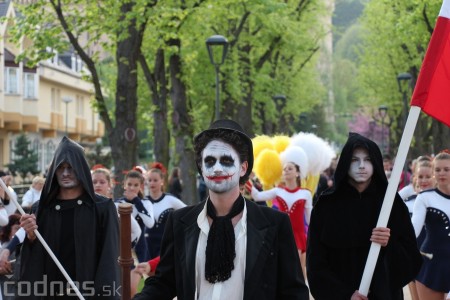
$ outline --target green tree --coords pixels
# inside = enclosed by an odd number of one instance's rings
[[[38,163],[38,156],[37,152],[31,149],[31,143],[28,139],[25,133],[21,133],[16,139],[15,144],[13,151],[13,158],[11,163],[6,165],[13,174],[17,173],[24,177],[29,171],[31,174],[36,174],[40,172],[37,167]]]
[[[112,165],[112,159],[110,151],[105,153],[103,150],[105,146],[101,143],[96,143],[94,147],[91,151],[86,153],[86,158],[90,166],[98,165],[102,165],[107,168],[109,169]]]
[[[86,75],[94,84],[95,104],[105,124],[117,176],[137,163],[139,138],[127,142],[124,132],[128,127],[136,131],[142,125],[151,133],[148,138],[153,146],[155,161],[181,166],[184,185],[183,199],[196,199],[195,168],[191,141],[194,133],[209,126],[214,114],[214,69],[209,62],[205,45],[206,37],[215,34],[222,34],[230,40],[230,51],[225,63],[221,68],[221,116],[237,119],[249,133],[262,133],[264,124],[270,122],[277,131],[290,131],[302,112],[313,109],[324,94],[316,67],[316,55],[321,37],[325,34],[318,17],[324,10],[321,0],[280,1],[276,0],[258,1],[223,0],[219,2],[210,0],[186,1],[106,0],[102,1],[70,0],[41,0],[23,7],[13,36],[18,42],[25,36],[33,41],[33,47],[26,47],[22,57],[27,57],[29,63],[35,63],[52,55],[44,51],[48,46],[61,51],[73,47],[89,69]],[[92,46],[100,47],[116,57],[108,62],[100,61],[98,52],[92,50]],[[285,94],[287,101],[279,111],[271,98],[276,94]],[[174,148],[173,155],[169,156],[169,144]],[[90,37],[82,44],[82,36]],[[262,105],[265,113],[263,119],[261,112]]]
[[[19,59],[28,58],[28,64],[36,64],[40,61],[53,55],[46,50],[49,46],[61,53],[72,47],[83,61],[88,71],[84,76],[92,82],[94,89],[95,105],[104,123],[112,151],[117,180],[121,181],[123,177],[123,170],[127,170],[136,165],[138,155],[137,120],[136,116],[137,112],[138,59],[141,51],[142,40],[148,18],[148,12],[155,3],[147,1],[118,1],[106,0],[101,2],[93,1],[61,1],[52,0],[48,1],[37,1],[20,7],[21,17],[15,20],[16,26],[11,29],[12,37],[16,42],[20,42],[25,37],[32,41],[32,47],[27,47]],[[115,54],[115,79],[114,90],[106,91],[110,93],[105,97],[99,72],[100,58],[100,52],[92,49],[98,49]],[[115,103],[113,110],[108,110],[107,101],[109,96]],[[121,193],[119,185],[115,191],[116,196]]]
[[[398,74],[408,72],[412,75],[413,79],[407,91],[409,100],[425,54],[442,1],[404,0],[398,0],[392,1],[385,0],[368,2],[361,20],[363,28],[363,43],[360,49],[360,58],[358,71],[358,82],[362,87],[360,97],[373,105],[387,104],[396,129],[393,139],[393,145],[398,145],[403,128],[406,113],[396,78]],[[448,127],[422,114],[420,118],[415,131],[411,154],[413,157],[445,148],[447,144],[445,138],[450,132]]]

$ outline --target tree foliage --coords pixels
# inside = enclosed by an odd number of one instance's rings
[[[25,133],[22,133],[16,137],[15,146],[13,152],[13,158],[11,163],[6,165],[13,174],[17,173],[24,177],[29,171],[31,174],[38,174],[39,172],[37,167],[38,163],[38,153],[31,148],[31,143],[28,139]]]
[[[42,50],[50,47],[61,52],[70,47],[74,48],[86,64],[87,76],[94,84],[95,104],[106,126],[116,171],[120,172],[136,163],[139,139],[131,143],[124,140],[124,129],[131,128],[149,132],[148,141],[154,148],[155,159],[168,164],[181,166],[185,186],[183,199],[195,198],[195,169],[191,140],[194,133],[208,127],[214,116],[214,68],[209,61],[205,45],[206,38],[214,34],[221,34],[228,38],[230,47],[225,63],[220,67],[221,117],[237,119],[249,133],[293,132],[301,114],[317,106],[325,94],[316,65],[320,41],[326,33],[320,17],[325,11],[322,0],[281,1],[277,0],[224,0],[220,1],[204,0],[175,1],[171,0],[149,1],[145,0],[101,1],[71,0],[40,0],[23,7],[22,16],[12,32],[17,42],[26,36],[32,42],[22,55],[32,64],[52,55]],[[286,95],[286,102],[277,106],[272,97],[276,94]],[[115,58],[107,61],[101,60],[103,51]]]
[[[389,112],[394,120],[394,125],[397,129],[393,144],[398,145],[400,136],[403,130],[405,115],[404,105],[397,81],[397,75],[408,71],[413,77],[410,88],[404,87],[407,91],[407,97],[408,103],[422,63],[442,1],[438,0],[429,1],[421,0],[382,0],[368,2],[363,16],[361,20],[364,32],[364,42],[360,50],[360,62],[358,70],[358,81],[362,88],[360,97],[373,105],[388,104]],[[446,143],[439,137],[448,134],[448,128],[442,124],[432,121],[428,116],[422,115],[416,128],[413,155],[415,156],[427,153],[432,153],[435,145],[440,151]]]

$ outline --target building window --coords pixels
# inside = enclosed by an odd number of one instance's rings
[[[48,62],[55,65],[59,65],[59,57],[58,52],[54,49],[50,48],[52,47],[48,47],[47,46],[46,51],[53,54],[53,56],[51,58],[47,59]]]
[[[55,145],[52,140],[49,140],[45,146],[44,155],[44,163],[46,167],[49,166],[53,158],[55,151],[56,148]],[[45,171],[46,174],[47,170],[47,168]]]
[[[38,78],[37,74],[33,73],[24,73],[24,98],[31,99],[36,99],[38,98],[38,94],[37,90],[38,86],[38,81],[37,83]]]
[[[77,95],[76,98],[76,114],[81,117],[85,116],[84,115],[84,98],[81,96]]]
[[[83,66],[83,62],[81,58],[79,57],[78,56],[76,61],[77,65],[77,71],[80,72],[82,71]]]
[[[51,88],[51,110],[54,112],[60,112],[61,110],[61,105],[60,90],[55,88]]]
[[[8,94],[18,94],[19,92],[19,68],[10,67],[6,67],[5,70],[5,93]]]

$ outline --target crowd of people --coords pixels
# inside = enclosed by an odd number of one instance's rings
[[[133,208],[131,223],[131,244],[136,262],[147,262],[150,257],[159,257],[159,244],[167,215],[173,210],[186,206],[183,202],[169,193],[164,193],[164,177],[167,175],[157,168],[152,168],[147,172],[144,168],[135,167],[126,174],[123,183],[123,196],[113,200],[113,184],[111,172],[103,166],[88,166],[82,147],[68,138],[63,138],[56,151],[45,178],[40,176],[33,178],[30,188],[22,197],[21,205],[26,214],[20,216],[14,203],[9,199],[10,195],[20,200],[10,185],[12,178],[11,174],[4,172],[0,173],[2,179],[8,187],[8,192],[0,188],[1,205],[0,210],[0,241],[2,249],[0,253],[0,299],[39,299],[45,296],[71,297],[78,294],[69,282],[87,283],[78,287],[78,292],[82,295],[105,295],[111,299],[119,299],[121,294],[115,291],[120,284],[119,270],[117,263],[119,240],[118,215],[117,210],[118,204],[124,202],[131,203]],[[37,290],[23,290],[23,282],[44,282]],[[55,253],[58,262],[54,262],[44,243]],[[38,229],[44,241],[37,240],[34,229]],[[158,227],[157,234],[149,235],[148,233],[154,227]],[[149,196],[144,196],[144,185],[148,186]],[[160,180],[155,180],[154,174],[158,174]],[[58,264],[62,265],[64,270],[59,269]],[[145,270],[137,273],[142,276]]]
[[[445,150],[433,157],[424,155],[414,159],[402,175],[387,226],[376,227],[393,165],[389,156],[383,156],[375,143],[359,134],[351,133],[339,156],[321,174],[313,191],[304,183],[308,176],[308,158],[303,151],[291,148],[281,155],[282,168],[280,182],[272,187],[262,186],[253,172],[254,161],[252,141],[236,121],[218,120],[194,137],[194,148],[200,183],[208,189],[197,205],[187,206],[181,199],[183,189],[179,168],[174,167],[170,175],[162,164],[154,163],[149,168],[131,167],[122,182],[123,196],[113,199],[113,173],[103,166],[88,166],[81,145],[65,137],[58,146],[45,178],[36,176],[21,202],[26,213],[21,216],[10,197],[17,197],[11,186],[11,175],[0,170],[0,176],[8,188],[8,192],[0,188],[0,247],[0,299],[46,299],[50,296],[98,298],[119,299],[120,273],[117,261],[119,245],[119,216],[117,210],[119,203],[132,203],[130,242],[135,260],[129,274],[131,282],[131,296],[137,299],[307,299],[312,295],[314,299],[387,300],[403,300],[403,287],[408,284],[412,300],[446,299],[450,286],[450,152]],[[358,291],[371,243],[381,246],[367,296]],[[142,289],[137,287],[146,279]]]

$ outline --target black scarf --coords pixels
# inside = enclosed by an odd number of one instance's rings
[[[236,257],[235,244],[235,237],[234,230],[231,219],[244,210],[245,201],[241,194],[236,200],[233,205],[230,212],[225,216],[216,217],[216,211],[210,199],[207,203],[207,215],[213,220],[209,231],[206,249],[205,276],[206,280],[211,283],[222,282],[228,280],[231,276],[231,272],[234,268],[234,258]]]

